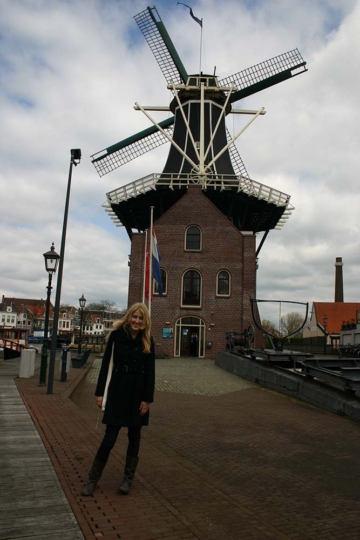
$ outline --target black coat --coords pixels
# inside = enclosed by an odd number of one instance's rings
[[[103,358],[95,393],[96,396],[103,396],[104,392],[112,350],[114,343],[114,352],[113,359],[114,365],[108,391],[104,414],[102,423],[129,427],[149,425],[149,412],[142,417],[139,413],[139,408],[142,401],[152,403],[154,398],[155,374],[155,353],[153,340],[151,340],[151,351],[148,355],[143,352],[142,335],[141,330],[134,340],[122,327],[111,332]]]

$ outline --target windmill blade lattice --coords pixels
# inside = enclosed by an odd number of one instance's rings
[[[168,84],[172,82],[176,84],[186,83],[188,75],[184,67],[172,41],[155,7],[151,8],[149,7],[134,17],[134,18],[139,27],[156,59],[163,74]]]
[[[101,177],[148,152],[164,144],[169,142],[165,135],[154,126],[141,132],[91,156],[94,165],[100,177]],[[168,135],[172,137],[173,131],[174,116],[159,124]]]
[[[231,95],[230,102],[232,103],[290,78],[307,70],[306,63],[303,59],[298,49],[294,49],[251,67],[237,73],[231,76],[219,80],[219,87],[228,86],[234,83],[238,90]]]
[[[234,171],[235,174],[242,177],[249,178],[250,178],[246,168],[235,144],[232,144],[229,148],[229,152],[231,161]],[[226,129],[227,141],[231,141],[232,137],[228,129]]]

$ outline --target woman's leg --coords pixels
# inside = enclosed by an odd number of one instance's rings
[[[96,455],[96,459],[106,463],[108,459],[109,455],[115,444],[120,430],[120,426],[106,425],[106,429],[105,432],[104,437]]]
[[[100,479],[104,468],[107,462],[110,453],[116,442],[120,428],[119,426],[107,425],[104,437],[96,455],[88,476],[88,481],[85,485],[82,491],[82,496],[88,496],[92,495],[97,485],[97,483]]]
[[[127,495],[130,491],[133,479],[135,474],[139,459],[138,456],[140,446],[141,434],[141,427],[128,427],[128,444],[125,467],[124,472],[124,477],[122,482],[119,488],[119,492],[124,495]]]
[[[132,455],[130,456],[138,457],[139,450],[140,446],[141,436],[141,426],[139,427],[129,427],[128,430],[128,442],[127,455]]]

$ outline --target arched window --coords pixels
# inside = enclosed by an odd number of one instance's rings
[[[162,286],[162,294],[165,295],[167,294],[167,272],[162,267],[160,270],[161,274]],[[158,285],[154,278],[153,283],[153,293],[154,295],[158,295],[159,293],[158,289]]]
[[[190,270],[185,273],[183,277],[182,298],[182,306],[201,306],[201,275],[195,270]]]
[[[191,226],[186,229],[185,243],[185,248],[186,250],[195,251],[200,251],[201,249],[201,231],[199,227],[197,226]]]
[[[228,271],[224,270],[223,270],[218,273],[217,278],[217,289],[216,294],[219,296],[230,296],[230,275]]]

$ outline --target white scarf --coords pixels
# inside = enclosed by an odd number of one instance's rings
[[[110,360],[108,370],[105,388],[102,403],[102,410],[105,411],[106,402],[107,400],[108,390],[112,374],[113,368],[113,362],[114,346],[114,342],[113,344],[112,351]]]

